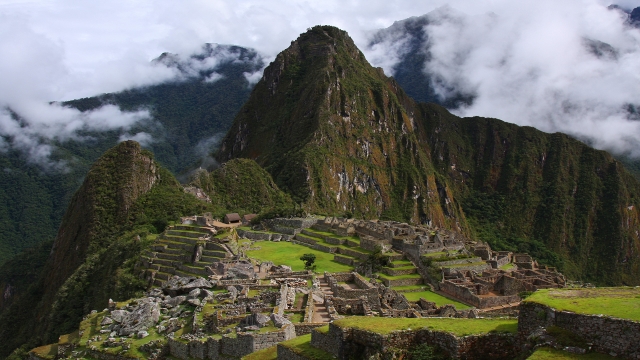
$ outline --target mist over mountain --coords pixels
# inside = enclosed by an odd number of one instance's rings
[[[0,263],[23,250],[53,238],[72,195],[82,182],[91,164],[108,149],[125,140],[135,140],[154,152],[158,161],[176,174],[186,173],[189,169],[212,166],[209,155],[226,132],[236,113],[248,96],[257,76],[261,75],[262,59],[254,50],[233,46],[205,44],[200,51],[190,55],[164,54],[153,61],[154,65],[168,69],[175,75],[168,81],[153,85],[129,89],[124,91],[48,105],[64,114],[55,122],[38,121],[38,117],[32,113],[23,114],[13,111],[0,120],[0,144],[6,144],[0,153],[0,225]]]
[[[640,60],[640,30],[634,27],[633,16],[617,8],[607,9],[601,6],[576,7],[566,4],[541,2],[534,4],[504,4],[499,10],[483,13],[467,13],[464,8],[444,6],[425,15],[396,22],[390,27],[373,34],[365,50],[374,65],[383,67],[415,100],[439,103],[460,116],[483,116],[499,118],[514,124],[532,126],[547,132],[564,132],[597,148],[610,151],[621,158],[635,158],[639,156],[640,126],[636,109],[640,103],[638,67]]]

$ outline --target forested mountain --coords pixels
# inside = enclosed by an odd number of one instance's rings
[[[220,161],[241,157],[253,158],[270,173],[279,187],[288,192],[310,212],[428,223],[456,229],[488,242],[497,249],[529,252],[546,263],[557,266],[571,278],[589,280],[601,284],[638,284],[640,272],[640,235],[637,231],[639,225],[640,183],[607,152],[595,150],[563,133],[548,134],[529,127],[521,127],[495,119],[456,117],[439,105],[418,103],[405,94],[396,81],[370,65],[345,32],[335,28],[317,26],[301,36],[271,64],[236,118],[217,155]]]
[[[241,47],[207,44],[197,53],[185,58],[170,54],[164,54],[154,61],[158,65],[177,69],[178,78],[170,82],[67,102],[63,104],[86,112],[108,104],[116,105],[123,111],[134,111],[140,109],[149,109],[152,119],[136,125],[127,131],[132,134],[143,132],[151,136],[145,146],[156,154],[156,160],[175,174],[185,174],[190,169],[211,166],[209,155],[221,137],[225,134],[238,110],[246,100],[253,86],[248,77],[263,68],[262,59],[255,51]],[[91,164],[122,139],[123,131],[84,132],[84,141],[71,140],[52,144],[55,148],[52,160],[66,160],[68,165],[64,171],[50,171],[30,162],[26,155],[18,151],[0,152],[0,250],[0,264],[21,251],[53,238],[72,195],[80,185]]]
[[[441,105],[450,110],[454,110],[470,105],[474,102],[475,94],[455,87],[428,70],[427,63],[432,59],[431,48],[431,41],[427,27],[431,25],[435,25],[448,20],[446,12],[442,14],[435,12],[394,22],[390,27],[375,32],[367,46],[370,51],[380,45],[393,53],[385,56],[398,58],[391,69],[394,78],[406,93],[415,100],[419,102],[434,103]],[[585,39],[583,44],[595,57],[614,56],[618,50],[606,43],[591,39]],[[626,22],[629,26],[640,27],[640,7],[628,10],[612,4],[609,9],[622,12],[627,19]],[[622,154],[612,154],[620,161],[640,180],[640,159]],[[629,117],[637,118],[637,105],[628,104]],[[436,91],[437,86],[446,88],[446,95]],[[590,139],[579,139],[588,143]]]

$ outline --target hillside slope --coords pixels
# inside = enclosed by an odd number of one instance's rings
[[[385,77],[380,69],[372,68],[345,32],[331,27],[315,27],[294,42],[266,68],[263,78],[255,87],[250,98],[240,111],[217,156],[222,161],[237,157],[253,158],[269,171],[280,188],[291,193],[294,199],[305,203],[309,212],[351,214],[357,217],[397,219],[418,222],[428,222],[465,231],[465,220],[445,181],[436,176],[430,161],[429,149],[419,139],[422,127],[413,114],[413,101],[404,94],[395,82]]]
[[[121,129],[102,132],[83,132],[83,141],[69,140],[50,144],[56,149],[50,159],[67,163],[64,171],[42,169],[21,152],[12,150],[0,153],[0,213],[0,264],[27,248],[35,247],[41,242],[53,239],[71,198],[82,182],[92,164],[106,151],[120,142],[122,136],[144,132],[152,139],[145,144],[145,148],[153,151],[158,162],[176,175],[183,174],[200,165],[206,167],[211,165],[209,154],[229,128],[235,115],[249,95],[252,85],[247,79],[246,74],[254,73],[262,67],[262,59],[254,50],[233,46],[206,44],[200,51],[188,57],[164,54],[154,61],[159,66],[165,66],[182,75],[174,81],[108,94],[65,102],[64,106],[72,107],[84,112],[93,110],[105,105],[115,105],[123,111],[149,110],[152,120],[138,123],[126,131]]]
[[[562,134],[550,134],[493,119],[456,117],[438,105],[417,103],[407,96],[394,80],[370,66],[345,32],[335,28],[317,26],[299,37],[267,67],[263,77],[238,115],[217,156],[220,161],[241,157],[254,159],[269,171],[280,188],[290,193],[311,212],[386,218],[402,221],[425,222],[457,229],[491,243],[495,248],[529,252],[546,263],[558,266],[571,277],[594,281],[601,284],[640,284],[638,216],[640,185],[613,157]]]
[[[133,266],[140,253],[148,244],[147,234],[161,232],[169,219],[174,220],[182,215],[200,213],[208,209],[207,204],[184,192],[173,176],[154,161],[152,154],[133,141],[126,141],[109,150],[93,165],[84,182],[71,201],[52,247],[25,253],[16,258],[15,265],[24,266],[23,261],[34,261],[31,265],[35,271],[41,269],[41,273],[13,279],[11,270],[6,267],[0,268],[0,281],[5,289],[13,288],[0,309],[0,323],[5,324],[0,330],[0,356],[5,356],[16,347],[26,344],[32,345],[51,340],[75,327],[82,317],[91,310],[105,307],[109,298],[127,299],[147,286],[133,274]]]

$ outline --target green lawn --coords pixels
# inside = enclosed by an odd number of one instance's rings
[[[411,279],[417,279],[422,277],[418,274],[412,274],[393,276],[387,275],[383,273],[375,273],[381,278],[383,278],[388,280],[392,280]]]
[[[320,349],[311,346],[310,342],[311,338],[311,333],[306,335],[300,336],[293,339],[280,343],[280,345],[284,346],[292,350],[297,354],[301,355],[305,358],[311,360],[333,360],[334,358],[332,355]]]
[[[277,265],[288,265],[295,271],[299,271],[304,270],[304,262],[298,259],[304,254],[309,253],[316,255],[315,265],[317,265],[316,272],[345,272],[352,271],[353,267],[333,261],[334,254],[327,253],[319,251],[300,245],[293,244],[289,242],[278,242],[260,241],[254,243],[254,247],[260,247],[260,250],[253,250],[245,252],[247,256],[264,261],[271,261]]]
[[[513,263],[510,263],[506,264],[499,268],[502,270],[506,270],[504,271],[510,270],[514,268],[514,264]]]
[[[524,301],[538,303],[552,307],[559,310],[563,310],[586,314],[600,314],[607,315],[619,318],[640,321],[640,288],[624,287],[618,287],[614,288],[574,289],[548,289],[536,291]]]
[[[402,293],[409,301],[419,301],[421,297],[430,302],[435,302],[437,306],[442,306],[446,304],[452,304],[459,310],[471,309],[472,307],[459,302],[448,298],[428,290],[427,291]]]
[[[581,355],[545,347],[537,349],[528,359],[531,360],[607,360],[611,360],[615,359],[615,358],[606,354],[594,353],[589,353]]]
[[[410,292],[414,291],[417,292],[424,291],[428,289],[428,285],[408,285],[406,286],[393,286],[393,290],[403,293],[406,292]]]
[[[447,318],[393,318],[363,317],[360,316],[356,317],[351,317],[334,321],[335,325],[342,327],[356,328],[370,331],[381,334],[388,334],[395,330],[400,330],[428,328],[432,330],[452,333],[457,336],[463,336],[488,333],[490,332],[511,333],[517,333],[517,320],[513,319],[469,319]]]

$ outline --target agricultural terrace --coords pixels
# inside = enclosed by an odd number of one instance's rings
[[[625,319],[640,321],[640,287],[620,287],[616,288],[547,289],[537,291],[525,300],[527,302],[533,302],[548,306],[556,309],[591,315],[596,315],[600,314]]]
[[[527,360],[610,360],[617,359],[609,355],[597,353],[578,354],[570,353],[565,351],[553,349],[553,348],[544,347],[536,350]]]
[[[341,327],[362,329],[380,334],[388,334],[393,331],[400,330],[418,329],[427,328],[434,331],[439,331],[448,332],[458,336],[463,336],[483,334],[492,332],[503,333],[517,333],[517,319],[473,319],[451,318],[387,318],[365,317],[351,317],[334,321],[334,325]]]

